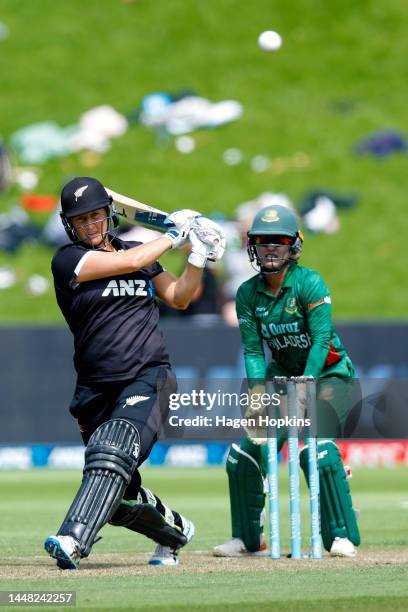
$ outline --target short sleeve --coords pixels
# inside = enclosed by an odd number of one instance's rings
[[[75,289],[77,285],[75,280],[79,273],[82,266],[92,251],[79,245],[66,245],[57,251],[53,258],[51,265],[51,268],[55,284],[62,289]]]

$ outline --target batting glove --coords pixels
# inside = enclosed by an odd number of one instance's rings
[[[204,268],[206,264],[207,260],[213,253],[213,247],[209,244],[203,242],[197,235],[194,229],[192,229],[189,234],[189,237],[192,245],[192,249],[190,254],[188,258],[188,262],[192,265],[198,268]]]
[[[210,246],[211,248],[207,255],[207,259],[213,261],[217,261],[221,259],[225,251],[226,245],[226,238],[225,233],[221,226],[208,218],[200,216],[194,220],[192,228],[194,231],[196,236],[205,244]]]
[[[187,241],[191,227],[196,217],[201,215],[198,212],[190,209],[183,209],[174,212],[167,217],[165,223],[174,226],[164,234],[171,240],[172,248],[176,248],[182,246]]]

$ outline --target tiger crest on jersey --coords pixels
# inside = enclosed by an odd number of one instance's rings
[[[289,297],[286,303],[285,309],[283,310],[289,314],[294,314],[296,313],[298,309],[296,299],[295,297]]]

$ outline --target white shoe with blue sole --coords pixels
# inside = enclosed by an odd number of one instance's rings
[[[175,566],[179,564],[178,555],[178,551],[181,549],[175,550],[169,547],[158,544],[153,554],[148,563],[151,565],[160,566]],[[193,523],[182,517],[183,521],[183,533],[187,539],[186,545],[191,541],[195,533],[195,528]]]
[[[81,556],[78,544],[74,538],[70,536],[49,536],[44,543],[44,547],[48,554],[57,561],[57,566],[62,569],[68,569],[73,570],[78,569]]]

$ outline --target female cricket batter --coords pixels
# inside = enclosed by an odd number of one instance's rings
[[[167,507],[148,489],[142,486],[138,468],[148,456],[167,414],[169,394],[177,388],[162,335],[159,330],[157,296],[173,308],[185,309],[198,287],[211,246],[205,242],[206,232],[214,235],[220,228],[210,220],[200,219],[203,230],[199,239],[191,227],[196,211],[182,210],[170,215],[175,227],[162,236],[147,243],[125,242],[114,236],[118,219],[106,190],[98,180],[88,177],[79,177],[66,184],[61,193],[62,221],[71,242],[58,250],[53,259],[52,266],[57,302],[74,336],[77,383],[69,411],[77,419],[86,449],[82,483],[56,535],[46,538],[45,548],[61,569],[76,569],[82,557],[88,556],[100,530],[107,522],[144,534],[158,544],[150,564],[177,565],[177,551],[192,539],[195,530],[192,522]],[[189,237],[193,246],[186,268],[178,280],[163,269],[157,259],[167,251],[183,244]]]
[[[345,471],[339,451],[333,439],[340,435],[350,408],[349,389],[354,373],[353,365],[332,325],[330,296],[320,274],[298,264],[303,240],[295,213],[286,207],[276,205],[264,208],[256,215],[248,235],[248,252],[250,260],[259,266],[259,273],[242,284],[237,291],[236,308],[244,350],[246,372],[252,391],[265,380],[277,376],[310,376],[317,380],[319,438],[322,430],[320,422],[323,417],[324,439],[318,441],[320,479],[321,529],[324,546],[333,556],[355,557],[360,538]],[[239,446],[233,443],[227,460],[232,524],[232,539],[213,549],[216,556],[268,555],[263,530],[265,500],[263,482],[267,468],[267,452],[266,439],[258,439],[255,430]],[[300,453],[300,464],[307,478],[307,447]],[[264,351],[264,342],[270,348],[274,361],[266,365]],[[279,450],[286,440],[281,436],[278,441]]]

